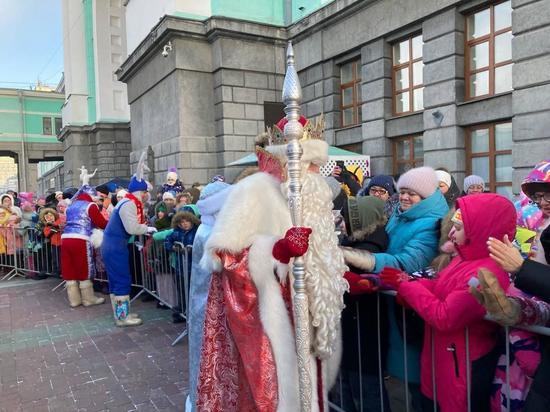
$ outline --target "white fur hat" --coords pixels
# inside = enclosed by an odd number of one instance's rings
[[[322,166],[328,162],[328,144],[324,141],[317,139],[306,140],[300,141],[302,147],[303,153],[300,161],[305,164],[311,163]],[[286,162],[287,158],[286,156],[287,146],[285,145],[275,145],[271,146],[267,146],[265,149],[269,152],[282,159]]]
[[[174,167],[172,167],[168,169],[167,175],[167,179],[172,179],[177,180],[178,178],[177,169]]]
[[[171,191],[168,191],[164,193],[162,197],[162,200],[171,199],[175,200],[175,196],[174,195]]]
[[[436,170],[435,172],[437,176],[439,182],[443,182],[444,183],[450,188],[452,183],[452,179],[450,174],[447,172],[443,170]]]

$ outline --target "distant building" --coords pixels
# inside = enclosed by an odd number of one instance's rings
[[[0,193],[4,193],[8,190],[18,191],[17,179],[18,171],[18,166],[12,157],[5,156],[0,158]]]
[[[75,1],[71,0],[63,0],[64,68],[64,84],[65,102],[63,106],[63,129],[59,137],[64,146],[64,184],[68,186],[79,186],[79,168],[84,164],[90,171],[98,167],[98,172],[90,183],[95,184],[116,176],[129,177],[130,129],[129,125],[130,111],[127,102],[126,85],[118,81],[114,73],[126,57],[126,41],[123,9],[121,0],[100,1],[90,0]]]
[[[56,134],[62,128],[61,109],[64,100],[63,95],[49,91],[27,90],[8,89],[0,88],[0,156],[7,156],[13,158],[17,164],[15,180],[18,184],[15,190],[26,191],[37,191],[37,164],[42,161],[55,160],[63,160],[62,145],[57,141]],[[3,163],[0,167],[1,173],[6,170]],[[11,166],[5,165],[13,174]],[[0,177],[0,187],[2,184],[2,177]]]

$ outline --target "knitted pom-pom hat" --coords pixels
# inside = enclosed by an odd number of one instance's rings
[[[475,175],[469,175],[471,176],[467,176],[464,180],[464,192],[466,192],[467,193],[470,186],[474,185],[478,185],[483,187],[483,190],[485,190],[485,183],[483,178],[479,176]]]
[[[437,190],[439,181],[435,172],[431,167],[420,167],[411,169],[402,175],[397,182],[397,190],[406,189],[414,191],[423,198],[426,198],[430,196]]]

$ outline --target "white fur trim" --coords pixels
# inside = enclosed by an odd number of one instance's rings
[[[90,237],[90,242],[91,240],[92,246],[96,249],[98,249],[101,245],[103,241],[103,230],[95,228],[94,228]]]
[[[328,159],[328,144],[324,141],[316,139],[309,139],[311,140],[306,140],[301,143],[303,151],[302,162],[310,162],[320,166],[322,166],[327,163]]]
[[[209,256],[213,256],[216,250],[223,250],[232,253],[237,253],[250,246],[257,235],[269,235],[282,237],[292,225],[286,201],[282,195],[279,182],[273,177],[265,173],[256,173],[242,180],[234,185],[217,217],[210,237],[205,246],[205,251]]]
[[[339,339],[337,339],[333,354],[323,363],[323,376],[324,390],[326,394],[331,390],[335,383],[338,376],[343,348],[342,341],[341,330],[340,328],[339,335]]]
[[[272,258],[277,276],[278,276],[280,283],[284,283],[287,279],[290,267],[288,264],[283,263],[279,261],[274,258]]]
[[[296,411],[300,409],[297,361],[294,334],[287,309],[282,297],[279,284],[274,274],[273,260],[265,258],[270,255],[277,238],[272,236],[259,236],[250,247],[249,258],[249,269],[251,277],[258,291],[259,307],[260,316],[264,330],[270,341],[277,369],[278,391],[278,411]]]
[[[308,139],[300,142],[303,152],[301,159],[302,163],[313,163],[317,165],[322,166],[328,162],[328,144],[324,141],[316,139]],[[287,145],[275,145],[266,147],[266,150],[276,156],[286,161],[287,157],[286,153],[287,149]]]

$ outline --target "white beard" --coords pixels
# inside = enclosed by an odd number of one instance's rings
[[[310,316],[312,317],[313,333],[312,345],[317,356],[322,359],[326,359],[332,355],[340,338],[340,321],[341,313],[344,307],[343,296],[344,292],[348,290],[348,284],[343,277],[344,272],[349,269],[345,264],[343,255],[338,246],[338,240],[335,231],[332,209],[333,205],[331,191],[325,180],[321,175],[312,173],[305,173],[302,188],[302,225],[313,229],[309,239],[309,248],[304,257],[306,270],[305,279]],[[288,182],[283,187],[283,193],[287,193]]]

